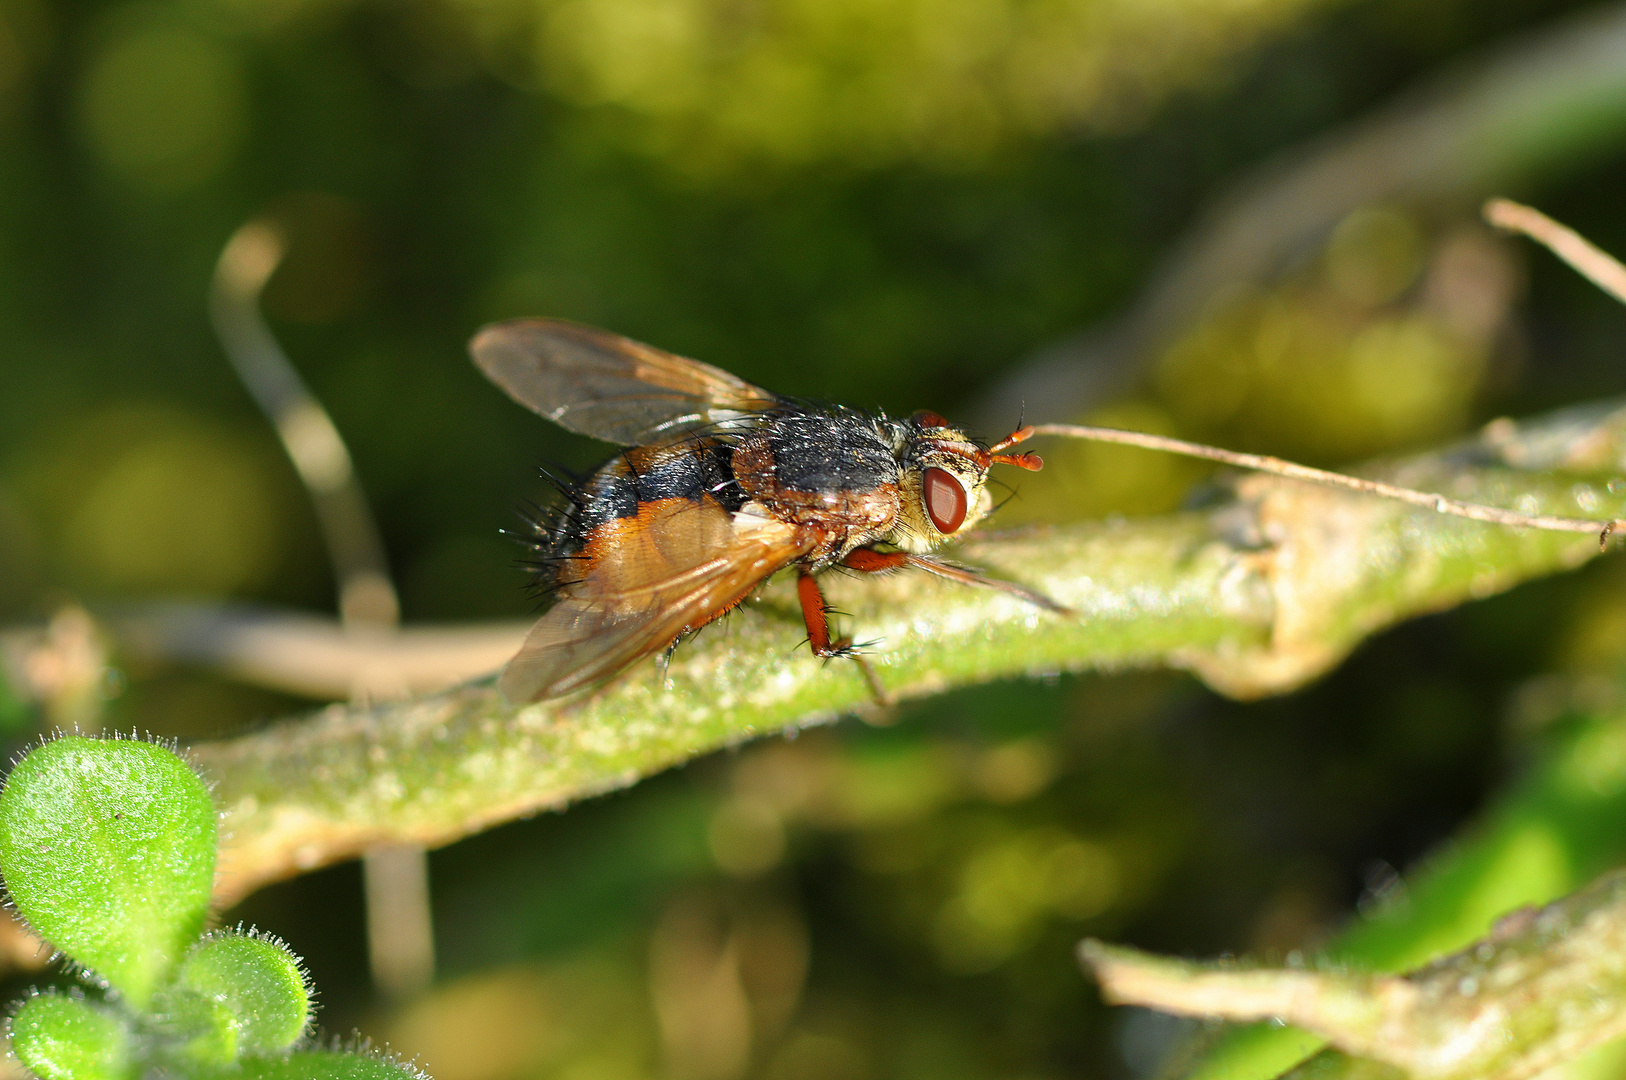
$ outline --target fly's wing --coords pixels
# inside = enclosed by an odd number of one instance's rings
[[[573,432],[621,444],[645,444],[665,441],[698,428],[736,423],[779,404],[777,397],[717,368],[603,331],[566,321],[526,319],[493,324],[482,329],[469,344],[476,366],[517,402]]]
[[[499,685],[504,695],[515,704],[562,696],[606,681],[643,656],[670,645],[685,630],[699,627],[741,600],[764,579],[810,550],[813,542],[799,528],[776,519],[730,513],[708,496],[699,503],[678,497],[640,504],[638,516],[623,518],[594,530],[584,552],[585,576],[566,586],[560,599],[533,627],[517,655],[504,668]]]

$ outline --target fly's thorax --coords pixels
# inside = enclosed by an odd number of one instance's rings
[[[901,466],[874,419],[851,410],[807,411],[779,416],[739,440],[733,448],[732,471],[742,493],[780,519],[831,534],[842,545],[869,542],[888,531],[897,517]]]
[[[858,411],[841,408],[796,410],[773,418],[761,428],[760,435],[772,453],[774,481],[783,490],[811,493],[865,492],[897,483],[898,461],[878,419]]]
[[[913,554],[924,554],[975,525],[991,510],[991,497],[986,488],[988,451],[956,428],[916,423],[901,447],[900,459],[899,510],[894,528],[885,538],[886,542]]]

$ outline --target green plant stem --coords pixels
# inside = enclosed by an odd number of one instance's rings
[[[1522,908],[1498,921],[1489,934],[1460,951],[1403,976],[1358,971],[1254,968],[1173,960],[1091,940],[1080,946],[1081,959],[1095,972],[1107,1000],[1188,1015],[1247,1020],[1279,1018],[1313,1030],[1346,1052],[1317,1058],[1291,1075],[1355,1077],[1372,1072],[1362,1060],[1390,1066],[1414,1077],[1438,1080],[1521,1080],[1626,1033],[1626,873],[1616,872],[1575,894],[1541,909]]]
[[[1257,475],[1240,481],[1234,498],[1202,511],[982,537],[957,548],[954,557],[1045,592],[1077,613],[1059,617],[1006,595],[907,573],[884,579],[830,578],[829,597],[868,652],[888,693],[901,700],[1001,678],[1155,665],[1188,669],[1222,692],[1245,698],[1286,691],[1324,673],[1366,636],[1401,619],[1451,606],[1581,564],[1598,554],[1595,537],[1484,525],[1365,496]],[[664,686],[652,662],[586,698],[513,708],[484,680],[435,696],[363,707],[341,706],[193,750],[227,812],[216,900],[228,904],[264,883],[341,860],[381,843],[443,844],[492,825],[611,789],[716,748],[875,707],[855,665],[810,659],[788,584],[779,581],[720,626],[679,650]],[[1572,410],[1523,427],[1498,421],[1471,443],[1370,471],[1390,481],[1470,501],[1569,516],[1618,517],[1623,505],[1609,484],[1626,473],[1626,409],[1617,403]]]
[[[1569,692],[1575,700],[1553,704],[1570,716],[1542,761],[1509,790],[1456,842],[1409,873],[1406,886],[1370,917],[1355,921],[1323,949],[1324,960],[1380,972],[1399,972],[1417,966],[1482,936],[1498,917],[1521,906],[1547,903],[1626,859],[1626,711],[1618,701],[1603,705],[1598,699],[1621,696],[1618,688],[1580,681],[1555,693]],[[1326,1041],[1298,1029],[1274,1024],[1252,1024],[1229,1031],[1180,1074],[1191,1080],[1268,1080],[1315,1053]],[[1325,1054],[1319,1067],[1329,1067]]]

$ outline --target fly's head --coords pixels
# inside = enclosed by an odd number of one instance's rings
[[[1006,450],[1031,436],[1032,428],[1023,428],[992,446],[985,447],[935,413],[920,412],[901,428],[898,448],[900,464],[900,506],[896,524],[885,541],[913,554],[924,554],[977,523],[991,510],[992,500],[986,486],[989,471],[993,464],[1009,464],[1035,472],[1043,466],[1037,454],[1007,454]]]

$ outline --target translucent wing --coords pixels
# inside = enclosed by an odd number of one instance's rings
[[[471,341],[470,352],[482,371],[517,402],[574,432],[625,445],[660,442],[698,428],[736,422],[780,404],[774,395],[707,364],[683,358],[602,330],[563,321],[526,319],[485,326]]]
[[[796,527],[776,519],[730,513],[708,496],[699,503],[679,497],[640,504],[638,516],[623,518],[594,530],[582,555],[585,576],[562,587],[560,599],[533,627],[517,655],[505,666],[499,685],[506,698],[517,703],[561,696],[606,681],[638,659],[672,643],[686,630],[699,627],[739,602],[764,579],[812,549],[812,540]]]

